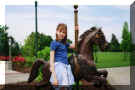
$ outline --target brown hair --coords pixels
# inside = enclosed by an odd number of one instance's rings
[[[67,38],[67,25],[63,23],[59,23],[61,24],[58,24],[57,28],[55,29],[58,30],[62,31],[63,30],[65,34],[64,40],[63,38],[61,41],[63,44],[66,44]],[[60,41],[58,39],[58,35],[56,33],[56,41]]]

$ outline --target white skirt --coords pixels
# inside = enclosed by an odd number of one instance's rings
[[[56,76],[58,81],[58,85],[73,85],[74,83],[74,78],[71,70],[71,66],[60,62],[55,62],[55,68]],[[51,74],[50,82],[53,83],[54,79],[52,75]]]

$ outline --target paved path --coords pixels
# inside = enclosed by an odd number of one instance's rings
[[[109,83],[112,85],[130,85],[130,67],[122,67],[118,68],[104,68],[109,72],[108,77],[109,78],[107,78]],[[29,74],[27,73],[22,73],[14,71],[8,70],[6,70],[6,72],[5,76],[6,74],[5,78],[6,76],[5,81],[6,84],[10,83],[14,83],[23,81],[27,81]]]
[[[130,85],[130,67],[120,67],[118,68],[105,68],[108,72],[108,77],[107,78],[108,82],[112,85]]]
[[[29,77],[29,73],[22,73],[14,71],[8,70],[6,70],[5,75],[5,84],[14,83],[25,81],[27,81],[28,77]]]

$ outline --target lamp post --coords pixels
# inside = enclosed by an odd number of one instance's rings
[[[12,70],[12,54],[10,53],[12,53],[11,49],[12,45],[12,41],[10,37],[8,41],[10,42],[8,42],[9,46],[9,57],[8,66],[8,70]]]
[[[37,1],[35,1],[35,55],[37,58],[38,45],[38,27],[37,14]]]

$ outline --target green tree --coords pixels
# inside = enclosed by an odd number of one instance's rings
[[[22,47],[22,52],[24,56],[31,56],[31,57],[35,56],[35,52],[36,54],[35,49],[35,32],[33,32],[25,39],[24,44]],[[47,46],[50,46],[50,42],[54,39],[51,38],[51,36],[48,36],[41,33],[38,33],[37,37],[38,35],[38,51],[42,50],[43,49]]]
[[[94,59],[95,63],[99,63],[98,62],[97,52],[100,51],[99,47],[96,45],[93,46],[94,54]]]
[[[128,30],[128,23],[126,21],[123,26],[122,35],[121,47],[122,51],[126,52],[129,51],[130,47],[130,43],[128,42],[131,42],[131,38],[130,40],[131,35],[129,31]]]
[[[52,37],[48,35],[44,35],[42,32],[41,35],[40,33],[38,39],[39,37],[39,47],[38,45],[39,49],[40,50],[41,50],[45,48],[47,45],[49,48],[51,41],[54,39],[50,38]]]
[[[124,53],[124,58],[125,60],[128,54],[127,52],[131,50],[131,33],[129,31],[128,27],[128,23],[126,22],[124,22],[122,33],[122,39],[121,44],[121,48]]]
[[[69,39],[67,39],[67,42],[71,44],[73,42]]]
[[[8,56],[9,54],[9,39],[11,39],[11,51],[12,51],[11,55],[14,56],[18,55],[20,53],[20,49],[18,44],[14,39],[12,36],[8,36],[7,30],[10,28],[6,25],[4,26],[0,25],[0,55],[4,56]]]
[[[4,56],[8,56],[9,47],[8,42],[8,35],[7,30],[8,28],[5,24],[5,26],[0,25],[0,55]]]
[[[21,51],[18,43],[16,42],[14,43],[13,43],[11,48],[12,52],[12,56],[17,56],[22,53],[21,52]]]
[[[22,54],[25,56],[29,56],[33,57],[34,55],[34,35],[35,35],[33,31],[24,41],[24,45],[20,48],[22,48]]]
[[[69,48],[68,49],[68,53],[73,53],[73,50]],[[67,42],[70,44],[72,44],[72,41],[69,39],[67,39]]]
[[[116,38],[115,34],[112,34],[112,38],[110,44],[111,48],[112,49],[110,50],[115,52],[116,51],[120,51],[120,45],[117,38]]]
[[[104,51],[109,52],[113,51],[111,49],[111,42],[108,42],[108,44],[107,49],[106,47]]]

